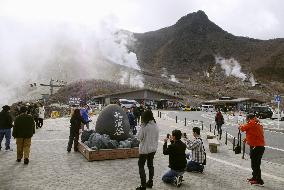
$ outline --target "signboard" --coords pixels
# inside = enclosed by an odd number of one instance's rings
[[[276,95],[274,101],[277,103],[281,101],[281,96],[280,95]]]
[[[80,105],[81,99],[80,98],[72,97],[70,98],[69,99],[69,105]]]

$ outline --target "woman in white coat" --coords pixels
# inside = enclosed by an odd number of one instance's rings
[[[40,102],[39,106],[38,110],[39,108],[38,121],[39,128],[41,128],[43,126],[43,122],[45,111],[44,107]]]

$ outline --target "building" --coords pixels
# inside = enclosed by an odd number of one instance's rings
[[[119,99],[124,99],[135,100],[141,104],[155,108],[161,109],[166,108],[177,108],[179,107],[181,103],[179,102],[183,99],[176,95],[172,95],[162,92],[150,89],[144,89],[146,88],[142,89],[128,91],[109,94],[101,95],[93,97],[92,98],[92,102],[96,102],[97,104],[101,104],[105,105],[117,103]]]
[[[207,105],[211,105],[215,106],[215,109],[229,110],[227,111],[233,110],[237,111],[238,110],[245,111],[249,109],[253,106],[260,105],[264,103],[262,101],[250,98],[238,98],[226,97],[222,97],[220,98],[215,100],[211,100],[203,102],[203,104]]]

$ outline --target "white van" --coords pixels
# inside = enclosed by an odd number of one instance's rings
[[[133,105],[137,105],[135,106],[138,107],[141,105],[135,100],[121,99],[119,99],[119,100],[121,107],[127,107],[125,108],[130,109]]]
[[[211,112],[215,111],[214,110],[214,106],[212,105],[202,105],[201,108],[202,111]]]

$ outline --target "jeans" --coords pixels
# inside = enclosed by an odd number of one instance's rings
[[[153,181],[154,172],[154,168],[153,163],[154,156],[156,152],[151,152],[153,153],[145,154],[140,154],[139,157],[138,164],[139,168],[139,172],[141,181],[141,185],[142,187],[146,187],[146,176],[144,166],[147,159],[147,165],[149,172],[149,181]]]
[[[257,180],[257,182],[263,182],[261,176],[261,168],[260,170],[261,160],[265,150],[265,147],[261,146],[257,147],[250,147],[250,153],[251,163],[251,167],[253,171],[252,173],[253,177],[253,179]]]
[[[38,118],[38,126],[40,129],[43,125],[43,118]]]
[[[217,124],[217,129],[219,136],[220,140],[221,140],[222,132],[222,127],[221,129],[222,125],[223,124]]]
[[[11,129],[0,129],[0,146],[1,148],[2,141],[5,135],[6,142],[5,143],[6,148],[10,148],[11,131]]]
[[[71,128],[70,129],[70,133],[67,149],[67,151],[71,151],[72,145],[74,140],[74,150],[77,151],[78,149],[79,132],[79,130],[75,130]]]
[[[132,129],[133,135],[136,135],[137,131],[136,126],[131,126],[130,129]]]
[[[176,177],[178,176],[182,176],[184,173],[184,171],[176,171],[171,169],[163,175],[162,180],[163,182],[168,183],[174,183]]]
[[[31,142],[31,138],[16,138],[17,150],[17,159],[22,159],[23,155],[24,155],[24,159],[28,159],[29,158],[30,150]]]
[[[204,166],[201,164],[197,162],[193,161],[189,161],[187,164],[186,168],[188,172],[196,171],[199,172],[203,172]]]
[[[85,123],[87,124],[81,124],[81,128],[83,132],[85,129],[85,125],[88,131],[89,129],[89,124],[90,122]]]

